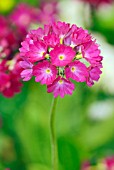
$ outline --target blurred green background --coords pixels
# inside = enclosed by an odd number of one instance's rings
[[[95,84],[92,88],[87,87],[84,83],[80,84],[76,83],[76,90],[72,96],[66,96],[62,99],[59,98],[56,113],[56,131],[58,147],[60,170],[81,170],[81,163],[86,160],[90,160],[94,163],[98,159],[102,158],[106,156],[114,155],[114,73],[114,4],[107,7],[107,12],[106,7],[102,7],[92,13],[92,16],[88,5],[86,6],[79,1],[69,0],[60,0],[58,7],[60,20],[61,20],[76,24],[79,26],[87,27],[91,33],[95,36],[100,45],[101,50],[104,57],[104,64],[103,73],[99,82]],[[0,170],[4,170],[5,168],[9,168],[12,170],[50,170],[51,164],[50,130],[49,129],[49,114],[52,98],[52,94],[47,94],[46,87],[34,82],[34,78],[30,81],[24,83],[21,93],[10,99],[7,99],[0,95]],[[5,0],[0,2],[0,14],[6,15],[11,12],[17,3],[21,2],[25,2],[31,5],[37,5],[41,2],[37,0],[22,0],[24,1]]]

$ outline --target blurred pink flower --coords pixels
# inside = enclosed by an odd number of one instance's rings
[[[113,170],[114,168],[114,156],[112,155],[113,156],[109,156],[99,160],[96,162],[96,165],[90,165],[92,164],[88,161],[84,162],[81,167],[81,170],[90,170],[94,168],[96,170],[102,170],[100,169],[105,170]]]
[[[106,157],[105,160],[104,158],[102,163],[105,165],[106,169],[107,170],[113,170],[114,168],[114,156],[108,156],[110,157]]]
[[[5,51],[7,47],[7,50],[6,55],[10,54],[8,53],[10,52],[16,48],[17,48],[19,47],[18,42],[16,36],[16,32],[12,29],[11,25],[8,20],[8,18],[1,15],[0,18],[0,32],[3,34],[0,34],[0,53],[1,51],[3,52],[5,48]],[[1,58],[1,54],[0,56]]]
[[[21,71],[21,76],[24,81],[27,81],[31,79],[32,78],[33,68],[33,64],[27,61],[20,61],[20,65],[23,69],[22,73]]]
[[[88,75],[87,81],[87,85],[91,87],[94,83],[94,81],[98,81],[100,77],[100,74],[103,72],[99,69],[103,66],[99,67],[101,66],[96,66],[94,67],[90,66],[89,68],[88,66],[89,77]]]
[[[46,84],[47,85],[53,83],[53,82],[56,78],[57,72],[57,70],[55,66],[50,64],[48,61],[44,61],[34,66],[34,70],[33,75],[36,76],[35,81],[37,82],[41,82],[41,84]]]
[[[32,7],[24,3],[19,3],[21,4],[18,4],[16,8],[14,10],[10,16],[10,18],[13,24],[20,28],[25,29],[29,28],[29,27],[31,23],[31,22],[35,22],[36,21],[35,16],[36,15],[35,8]]]
[[[55,79],[53,83],[47,86],[47,92],[49,93],[53,92],[55,99],[59,94],[62,99],[66,94],[72,95],[73,92],[75,88],[75,85],[73,83],[66,79],[59,76],[59,77]]]
[[[15,93],[19,93],[21,89],[22,85],[22,83],[20,81],[20,73],[22,70],[22,69],[18,64],[18,56],[15,56],[14,59],[10,60],[5,59],[1,61],[0,66],[0,94],[1,92],[4,96],[9,98],[14,96]],[[19,59],[20,61],[20,58]]]
[[[58,3],[57,0],[49,0],[45,1],[47,0],[42,0],[40,5],[39,8],[37,18],[39,22],[39,23],[44,24],[45,24],[56,21],[57,19],[58,21],[58,16],[59,12],[57,7]]]
[[[71,78],[76,81],[78,82],[82,82],[86,81],[86,77],[88,77],[88,71],[85,65],[79,61],[75,61],[71,63],[70,62],[69,67],[66,67],[65,71],[66,77],[67,79]]]
[[[83,163],[81,167],[81,170],[90,170],[90,166],[91,166],[89,161],[87,161]]]
[[[21,73],[21,76],[25,82],[26,81],[30,80],[32,76],[35,76],[35,81],[47,85],[47,91],[53,93],[56,98],[59,94],[61,98],[62,97],[67,94],[71,95],[74,90],[74,85],[70,79],[72,79],[78,82],[86,82],[88,86],[92,86],[96,80],[97,82],[100,77],[102,65],[102,57],[100,56],[100,52],[99,47],[96,42],[88,32],[88,31],[78,27],[75,25],[71,25],[67,23],[58,21],[57,23],[48,24],[44,26],[44,29],[40,28],[30,31],[25,40],[21,43],[22,47],[20,49],[20,54],[22,57],[23,62],[21,62],[21,66],[23,70]],[[87,62],[87,65],[83,64]],[[49,38],[50,41],[48,41],[48,36]],[[86,61],[83,63],[84,59]]]
[[[70,47],[63,45],[57,45],[59,46],[54,46],[56,47],[52,50],[51,51],[49,54],[51,58],[51,61],[53,65],[62,67],[67,65],[67,64],[71,63],[71,62],[75,56],[75,51]]]
[[[104,4],[108,3],[106,4],[111,3],[112,3],[112,0],[81,0],[84,1],[90,4],[95,7],[100,7],[98,6]]]

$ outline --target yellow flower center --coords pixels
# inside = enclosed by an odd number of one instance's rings
[[[76,71],[76,67],[74,66],[72,66],[71,69],[72,72],[75,72]]]
[[[64,83],[64,81],[63,80],[59,80],[59,82],[58,82],[60,85]]]
[[[78,53],[76,56],[76,59],[82,59],[83,58],[82,53]]]
[[[7,61],[6,65],[8,66],[9,70],[13,70],[16,62],[13,58],[12,60]]]
[[[42,57],[44,55],[44,51],[41,51],[40,54]]]
[[[49,54],[46,54],[45,57],[47,59],[51,58],[50,57]]]
[[[64,55],[60,55],[59,58],[59,60],[64,60],[65,56]]]
[[[60,38],[60,44],[63,44],[63,38]]]
[[[51,71],[48,67],[48,69],[46,69],[46,73],[49,74],[51,73]]]

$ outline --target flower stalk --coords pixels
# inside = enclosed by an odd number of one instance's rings
[[[57,102],[57,98],[53,98],[51,109],[50,114],[50,127],[51,141],[51,147],[52,161],[52,170],[58,170],[58,157],[57,144],[56,140],[55,127],[55,115]]]

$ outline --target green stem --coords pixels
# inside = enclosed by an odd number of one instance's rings
[[[57,98],[53,98],[51,109],[50,114],[50,125],[51,139],[51,146],[52,152],[51,150],[52,154],[52,170],[57,170],[58,168],[58,158],[57,145],[56,141],[55,128],[55,114],[57,102]]]

